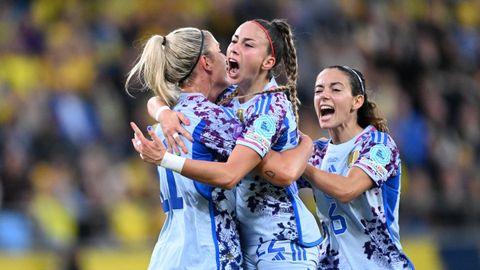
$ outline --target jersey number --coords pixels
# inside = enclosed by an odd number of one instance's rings
[[[168,188],[169,190],[169,194],[168,199],[164,199],[162,205],[164,212],[168,212],[171,209],[182,209],[183,207],[183,199],[182,197],[178,197],[177,192],[177,190],[174,176],[172,171],[168,169],[166,171]]]
[[[333,231],[336,235],[344,233],[346,231],[347,227],[345,218],[341,215],[337,214],[334,214],[334,212],[337,206],[335,202],[332,202],[329,209],[329,215],[331,222],[332,229]]]

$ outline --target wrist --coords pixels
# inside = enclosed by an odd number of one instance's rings
[[[180,174],[182,170],[186,159],[182,157],[166,152],[163,157],[162,162],[161,160],[160,166],[164,167],[164,168],[172,170]]]
[[[158,122],[160,122],[160,115],[163,111],[168,110],[169,110],[171,109],[167,106],[165,105],[160,107],[156,110],[155,115],[155,120]]]

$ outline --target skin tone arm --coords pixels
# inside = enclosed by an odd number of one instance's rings
[[[263,178],[267,180],[274,185],[285,187],[290,185],[302,175],[306,168],[309,159],[313,151],[313,143],[310,137],[302,134],[299,145],[293,149],[288,150],[283,152],[269,151],[260,164],[256,168],[257,172],[259,172]]]
[[[214,186],[230,189],[234,187],[243,177],[253,169],[262,161],[259,155],[254,151],[247,147],[241,145],[237,145],[226,162],[211,162],[187,159],[182,170],[182,175],[195,179],[200,182]],[[282,186],[288,186],[302,174],[308,159],[311,155],[313,148],[311,140],[308,136],[304,136],[299,146],[295,149],[279,153],[270,150],[264,161],[257,169],[260,175],[275,185]],[[149,128],[149,134],[153,140],[146,139],[138,127],[133,123],[130,124],[135,132],[135,138],[131,140],[135,148],[142,156],[143,160],[155,164],[160,164],[166,150],[162,143],[153,130]],[[137,141],[141,142],[139,145]]]
[[[349,171],[347,176],[342,176],[326,172],[316,168],[309,164],[306,169],[304,175],[309,181],[314,186],[343,203],[347,203],[358,197],[360,195],[374,186],[374,184],[370,177],[362,170],[356,167],[352,167]]]
[[[159,96],[154,96],[149,99],[147,103],[147,109],[150,116],[158,122],[161,126],[165,136],[167,140],[167,148],[169,152],[175,151],[175,153],[180,153],[180,148],[184,153],[188,153],[188,151],[180,136],[175,137],[174,139],[173,134],[177,133],[181,135],[187,139],[193,141],[191,134],[184,128],[183,128],[181,124],[190,125],[188,118],[183,115],[182,113],[171,110],[163,110],[158,116],[157,113],[158,109],[166,105]]]

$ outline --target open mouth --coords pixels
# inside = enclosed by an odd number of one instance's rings
[[[327,105],[323,105],[321,106],[320,107],[320,116],[326,116],[331,115],[335,113],[335,109],[331,106]]]
[[[227,67],[228,75],[231,77],[235,77],[239,72],[239,64],[235,59],[229,58],[227,61]]]

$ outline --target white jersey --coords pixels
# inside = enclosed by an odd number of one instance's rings
[[[308,210],[299,197],[296,183],[286,188],[274,186],[254,173],[249,173],[236,187],[237,207],[237,215],[242,245],[244,249],[253,246],[258,246],[269,241],[275,241],[291,240],[302,246],[309,247],[318,245],[321,241],[322,237],[314,216]],[[295,147],[298,143],[297,125],[290,102],[283,92],[277,92],[257,95],[248,101],[241,104],[238,99],[234,99],[226,106],[243,115],[244,128],[243,133],[237,140],[237,144],[246,146],[257,152],[263,158],[269,150],[282,151]],[[265,88],[269,89],[277,86],[273,79]]]
[[[195,181],[170,170],[158,166],[158,171],[160,178],[160,194],[163,210],[167,213],[167,217],[152,255],[148,270],[183,269],[240,269],[242,262],[242,257],[237,228],[235,221],[235,191],[216,188]],[[217,157],[225,159],[231,152],[235,144],[235,130],[242,125],[233,117],[233,113],[208,101],[202,94],[182,94],[174,110],[182,112],[190,121],[190,125],[184,127],[193,135],[194,143],[184,140],[188,149],[188,154],[181,154],[186,158],[214,161]],[[156,132],[163,141],[163,133],[159,127]]]
[[[332,144],[326,140],[319,140],[315,142],[315,150],[309,162],[314,166],[324,171],[340,175],[346,176],[352,166],[360,168],[372,179],[374,186],[349,203],[342,203],[314,187],[314,192],[317,208],[317,212],[326,234],[327,241],[323,248],[326,249],[326,255],[320,262],[320,269],[411,269],[413,266],[401,249],[398,221],[398,214],[400,194],[400,158],[398,149],[391,137],[385,133],[377,131],[374,127],[369,126],[359,135],[347,142],[337,145]]]

